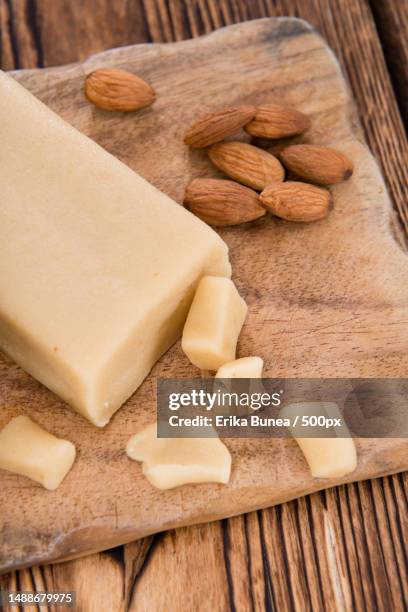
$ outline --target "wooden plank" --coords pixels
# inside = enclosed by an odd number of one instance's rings
[[[129,3],[125,0],[88,0],[82,2],[39,0],[0,0],[1,48],[3,69],[28,68],[66,64],[83,59],[102,49],[149,41],[144,13],[143,0],[133,0]]]
[[[200,33],[236,20],[270,15],[297,14],[309,20],[325,34],[347,71],[361,112],[366,134],[383,167],[387,169],[387,179],[402,221],[407,224],[406,176],[401,176],[407,165],[400,161],[405,158],[405,144],[401,138],[401,126],[388,76],[384,70],[384,62],[372,20],[365,2],[318,2],[314,0],[306,2],[283,0],[255,0],[247,3],[237,0],[214,2],[179,2],[170,0],[168,13],[173,22],[177,39]],[[353,532],[347,500],[344,494],[348,487],[339,490],[326,492],[328,512],[337,535],[329,557],[339,570],[335,583],[337,590],[337,600],[327,582],[325,552],[321,545],[321,495],[314,495],[308,498],[308,510],[303,510],[301,517],[309,527],[312,512],[316,517],[314,531],[307,535],[302,527],[300,535],[308,544],[307,558],[310,559],[313,551],[317,560],[316,567],[322,566],[321,578],[310,583],[311,595],[316,603],[323,596],[328,610],[343,598],[348,609],[365,609],[362,586],[363,577],[357,562],[357,553],[353,544]],[[406,503],[408,491],[406,474],[375,481],[376,509],[380,513],[378,523],[387,526],[386,532],[381,531],[381,544],[389,546],[392,542],[398,562],[389,562],[390,571],[401,578],[402,590],[408,583],[406,574],[408,545]],[[265,609],[272,600],[271,581],[265,549],[265,538],[260,535],[258,515],[254,512],[245,517],[252,578],[250,592],[255,605],[247,609]],[[2,66],[8,69],[16,66],[8,33],[8,10],[3,10],[6,3],[2,0],[0,6],[2,37]],[[93,41],[87,35],[79,42],[82,54],[107,47],[105,30],[115,30],[115,23],[111,20],[109,28],[95,28]],[[62,30],[60,15],[49,10],[52,0],[41,3],[41,11],[51,15],[47,28]],[[71,60],[62,54],[57,43],[57,55],[53,54],[55,46],[49,45],[45,63],[59,64]],[[152,17],[147,21],[157,38],[148,31],[146,39],[163,40],[151,24],[158,3],[149,2]],[[72,16],[69,33],[79,29],[80,12]],[[14,586],[19,573],[3,578],[3,584]],[[134,28],[133,22],[129,27],[129,43],[141,41],[136,35],[131,39]],[[242,570],[240,565],[232,574],[232,580],[239,582]],[[212,585],[212,573],[204,572],[201,579]],[[71,564],[73,574],[80,569],[80,560]],[[57,4],[61,12],[69,0],[59,0]],[[73,583],[72,578],[66,578],[62,583],[66,589]],[[124,587],[119,578],[114,586],[120,593]],[[346,13],[352,15],[351,30],[344,17]],[[39,29],[42,45],[46,29]],[[72,58],[77,47],[70,42]],[[380,506],[378,496],[384,499],[385,508]],[[363,523],[362,515],[357,515],[354,520]],[[105,580],[105,572],[99,576],[98,583]],[[45,16],[38,14],[40,22],[45,23]],[[152,584],[153,595],[158,587]],[[241,558],[238,549],[234,557]],[[360,42],[363,37],[364,43],[361,51]],[[156,577],[162,582],[163,574]],[[181,580],[180,589],[186,587]],[[150,610],[154,610],[152,597]],[[365,78],[360,83],[361,72]]]
[[[136,611],[165,610],[171,612],[177,612],[181,610],[227,610],[231,601],[231,593],[227,567],[225,563],[225,545],[222,532],[223,522],[215,522],[207,525],[183,528],[156,536],[154,546],[146,565],[135,581],[129,610]],[[181,592],[179,579],[182,575],[183,588]],[[205,576],[211,576],[211,584],[205,580]],[[157,588],[157,584],[162,584],[164,588]]]
[[[9,2],[6,0],[0,0],[0,7],[1,39],[1,64],[3,69],[10,70],[15,68],[28,67],[38,67],[42,65],[42,59],[41,44],[37,35],[36,25],[33,17],[32,6],[28,0],[19,0],[16,2]]]
[[[406,601],[407,575],[407,511],[408,477],[404,474],[362,484],[359,493],[354,485],[332,489],[274,508],[241,516],[224,522],[177,530],[126,546],[124,556],[117,550],[66,563],[16,572],[0,577],[0,588],[15,589],[25,587],[40,590],[76,589],[79,609],[100,610],[97,606],[104,602],[103,609],[114,610],[121,608],[107,607],[106,601],[115,605],[129,601],[129,610],[224,610],[231,609],[242,610],[318,610],[322,609],[351,610],[402,610]],[[397,552],[385,551],[380,555],[372,550],[367,554],[362,530],[367,519],[366,506],[369,493],[367,486],[380,493],[391,510],[382,513],[380,504],[374,509],[382,518],[381,526],[373,541],[380,539],[382,548],[391,546]],[[378,595],[378,578],[370,573],[367,564],[375,564],[383,558],[386,562],[388,578],[382,585],[392,597],[389,601]],[[287,570],[294,557],[287,550],[303,541],[303,560]],[[96,593],[91,605],[89,592],[93,585],[98,585],[102,598]],[[293,542],[285,549],[285,538]],[[208,597],[206,590],[210,583],[212,591]],[[132,579],[126,583],[125,574],[131,575]],[[307,595],[305,589],[305,571],[307,575]],[[398,515],[396,526],[395,511]]]
[[[400,110],[406,126],[408,125],[408,74],[407,70],[408,62],[408,0],[389,0],[385,2],[382,0],[370,0],[370,4],[375,20],[376,25],[381,41],[387,64]]]

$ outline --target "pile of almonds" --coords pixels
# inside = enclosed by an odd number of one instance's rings
[[[276,104],[264,104],[259,106],[245,105],[227,108],[199,119],[185,134],[184,142],[194,148],[208,148],[208,154],[212,163],[232,180],[214,179],[194,179],[186,188],[184,205],[209,224],[216,226],[235,225],[255,220],[265,215],[267,211],[283,219],[300,222],[316,221],[326,216],[331,206],[331,194],[323,187],[347,180],[353,173],[353,164],[346,156],[333,148],[309,144],[297,144],[283,148],[277,157],[261,148],[243,142],[223,140],[243,128],[251,137],[275,140],[299,135],[308,130],[311,124],[309,117],[294,109]],[[137,110],[153,104],[156,94],[150,84],[138,76],[123,70],[111,68],[96,70],[87,76],[84,87],[86,98],[103,110],[128,112]],[[285,180],[285,168],[299,180]]]
[[[241,106],[225,109],[201,118],[185,134],[184,143],[194,148],[208,147],[208,155],[212,163],[232,180],[200,178],[191,181],[185,191],[184,204],[188,209],[209,224],[216,226],[235,225],[255,220],[265,215],[267,211],[283,219],[300,222],[309,222],[321,219],[327,215],[332,203],[330,192],[323,187],[346,180],[353,174],[353,164],[344,154],[332,148],[309,144],[300,144],[288,146],[282,149],[277,157],[262,149],[244,142],[223,140],[242,128],[254,138],[279,139],[303,134],[311,125],[310,118],[294,109],[275,104],[267,104],[259,106]],[[285,168],[298,178],[308,182],[285,180]]]

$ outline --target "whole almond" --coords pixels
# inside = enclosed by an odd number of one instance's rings
[[[101,109],[112,111],[134,111],[152,104],[155,98],[155,92],[149,84],[144,80],[136,75],[120,69],[99,69],[89,74],[86,79],[84,88],[87,99]]]
[[[274,139],[287,137],[301,134],[307,130],[311,124],[310,119],[302,113],[292,108],[276,104],[266,104],[257,107],[256,113],[253,120],[245,126],[245,131],[252,136]]]
[[[257,219],[265,215],[266,211],[259,203],[258,194],[250,189],[232,181],[220,179],[198,178],[191,181],[185,190],[184,204],[188,209],[207,223],[214,226],[223,226],[236,225]]]
[[[323,146],[304,144],[288,146],[280,153],[279,157],[287,168],[301,178],[320,184],[327,185],[338,183],[350,178],[353,172],[353,163],[342,153],[335,149]]]
[[[257,147],[245,143],[232,141],[230,142],[226,141],[211,146],[208,153],[209,157],[213,164],[231,178],[238,181],[243,184],[258,190],[263,190],[268,183],[281,182],[284,180],[285,172],[283,166],[275,156]]]
[[[184,136],[184,143],[195,148],[204,148],[222,140],[226,137],[235,133],[253,118],[256,110],[254,106],[238,106],[224,109],[220,111],[204,116],[191,126]]]
[[[305,222],[315,221],[324,218],[328,213],[331,203],[331,197],[328,190],[312,185],[306,183],[291,181],[269,185],[259,196],[261,204],[270,212],[279,217],[290,221]]]

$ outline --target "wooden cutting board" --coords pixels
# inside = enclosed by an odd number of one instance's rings
[[[356,169],[352,180],[333,189],[335,208],[327,220],[304,226],[269,218],[240,227],[226,229],[220,232],[230,247],[235,282],[249,305],[249,315],[238,346],[238,355],[258,354],[265,358],[265,377],[301,376],[404,377],[408,374],[408,261],[391,232],[391,208],[381,175],[362,138],[353,103],[336,61],[323,40],[305,22],[287,18],[254,21],[222,29],[204,38],[167,45],[140,45],[103,52],[80,64],[53,69],[15,72],[14,76],[54,110],[180,203],[186,183],[194,176],[218,176],[203,151],[191,151],[181,143],[186,126],[203,113],[234,104],[277,102],[290,104],[311,115],[314,124],[304,141],[336,145],[353,159]],[[156,365],[149,377],[104,430],[96,429],[6,357],[0,356],[0,427],[17,414],[26,413],[51,432],[74,441],[79,454],[73,469],[58,490],[52,493],[23,477],[0,471],[0,567],[3,571],[36,563],[62,560],[121,544],[160,530],[220,518],[268,506],[339,483],[396,472],[408,468],[408,440],[366,439],[358,441],[359,466],[347,479],[312,480],[297,445],[292,440],[242,439],[225,440],[234,458],[230,485],[191,485],[164,492],[156,490],[142,477],[140,465],[128,460],[123,450],[130,435],[155,418],[155,381],[157,377],[190,377],[198,375],[176,344]],[[88,104],[82,93],[84,76],[98,67],[118,66],[146,77],[159,94],[154,106],[135,114],[107,113]]]

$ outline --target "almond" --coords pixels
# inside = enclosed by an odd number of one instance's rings
[[[87,99],[101,109],[112,111],[134,111],[152,104],[155,98],[155,92],[149,84],[144,80],[136,75],[120,69],[99,69],[89,74],[85,81],[85,94]]]
[[[342,153],[335,149],[323,146],[303,144],[286,147],[280,154],[280,158],[287,168],[301,178],[309,181],[326,185],[338,183],[350,178],[353,172],[353,163]]]
[[[231,178],[257,190],[261,190],[271,183],[284,181],[285,172],[283,167],[277,158],[265,151],[252,145],[240,142],[222,142],[212,146],[209,150],[209,157],[213,164]]]
[[[327,215],[331,205],[331,197],[328,190],[312,185],[305,183],[292,181],[288,181],[284,183],[278,183],[268,186],[259,196],[261,204],[266,207],[268,211],[279,217],[290,221],[305,222],[315,221],[323,218]]]
[[[219,179],[198,178],[191,181],[185,191],[184,204],[188,209],[210,225],[219,226],[237,225],[257,219],[265,215],[266,211],[259,203],[258,194],[250,189],[232,181]]]
[[[292,108],[275,104],[266,104],[257,107],[256,113],[253,120],[245,126],[245,131],[249,134],[256,137],[261,137],[274,139],[287,137],[301,134],[307,130],[311,124],[310,119],[302,113]]]
[[[229,108],[204,116],[192,125],[185,135],[184,139],[184,143],[195,148],[201,148],[209,146],[224,139],[226,137],[236,132],[251,120],[255,116],[255,106],[238,106]]]

